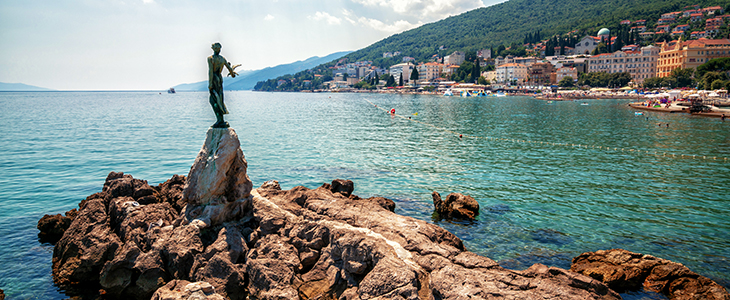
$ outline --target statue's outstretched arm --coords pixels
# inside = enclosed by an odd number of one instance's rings
[[[232,66],[231,66],[230,62],[228,62],[226,61],[225,65],[229,72],[228,76],[234,77],[234,78],[239,74],[235,72],[235,69],[240,66],[242,65],[240,64]]]

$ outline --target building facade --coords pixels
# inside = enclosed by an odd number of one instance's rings
[[[496,68],[496,76],[495,81],[499,83],[505,83],[514,82],[518,84],[524,83],[526,81],[528,74],[528,70],[526,65],[513,63],[509,63],[500,66]]]
[[[399,81],[402,75],[403,77],[403,82],[407,82],[409,80],[411,72],[413,69],[413,64],[409,63],[400,63],[402,64],[397,64],[390,67],[389,72],[390,75],[393,76],[396,82],[400,82]]]
[[[465,58],[465,53],[460,51],[456,51],[449,55],[444,57],[444,65],[460,65],[464,62]]]
[[[430,81],[434,79],[439,78],[442,72],[443,65],[438,63],[432,62],[423,64],[419,64],[417,67],[419,77],[419,81]]]
[[[669,42],[662,43],[660,50],[657,66],[656,77],[665,77],[670,75],[671,71],[677,68],[691,68],[695,69],[711,59],[722,57],[730,57],[730,39],[721,39],[711,40],[702,38],[697,40],[683,41],[681,39]]]
[[[555,72],[555,68],[551,63],[547,62],[542,62],[538,63],[535,63],[528,67],[528,73],[527,84],[532,85],[548,85],[552,84],[551,80],[551,73]]]

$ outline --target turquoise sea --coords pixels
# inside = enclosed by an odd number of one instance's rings
[[[618,247],[676,261],[730,288],[730,121],[677,114],[648,113],[639,117],[626,105],[630,100],[594,100],[550,103],[525,97],[471,98],[413,95],[310,93],[262,93],[242,91],[226,93],[227,119],[238,134],[249,165],[248,173],[255,186],[276,178],[285,190],[300,185],[313,189],[336,178],[353,179],[357,196],[382,196],[396,200],[396,212],[438,224],[463,239],[468,249],[496,260],[508,268],[523,269],[537,262],[569,269],[571,258],[583,252]],[[63,299],[67,297],[53,285],[51,275],[52,245],[38,243],[36,223],[44,214],[60,214],[75,207],[85,197],[100,190],[109,171],[121,171],[156,185],[176,174],[187,174],[214,118],[205,93],[111,92],[0,92],[0,277],[0,286],[11,299]],[[459,192],[473,196],[482,206],[476,222],[447,222],[432,219],[431,191],[442,193]],[[624,294],[626,298],[662,298],[651,294]],[[386,114],[378,108],[395,108],[397,113],[412,120]]]

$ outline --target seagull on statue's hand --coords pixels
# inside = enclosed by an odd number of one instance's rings
[[[236,73],[235,70],[236,68],[241,66],[241,64],[236,64],[238,65],[235,65],[231,67],[231,72],[226,76],[230,76],[234,77],[238,75],[237,71]]]

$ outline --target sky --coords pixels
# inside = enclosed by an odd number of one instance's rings
[[[59,90],[164,90],[175,85],[207,80],[207,57],[213,53],[209,46],[216,41],[222,44],[221,54],[234,64],[243,65],[237,70],[255,70],[337,52],[358,50],[394,34],[474,9],[499,3],[503,0],[205,0],[0,0],[0,82],[21,83]]]

